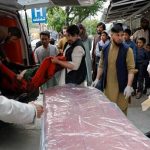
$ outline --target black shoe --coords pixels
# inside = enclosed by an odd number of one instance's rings
[[[137,92],[136,97],[136,99],[140,99],[142,95],[142,92]]]
[[[134,96],[136,95],[136,92],[134,90],[131,95]]]
[[[143,94],[146,94],[147,93],[147,89],[144,89],[143,92]]]

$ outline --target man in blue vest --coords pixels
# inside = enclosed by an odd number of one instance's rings
[[[128,100],[130,96],[133,91],[132,84],[134,76],[135,70],[135,65],[133,51],[129,46],[123,43],[123,29],[121,25],[117,24],[112,27],[111,32],[111,42],[107,45],[104,47],[102,55],[100,61],[98,69],[98,71],[96,79],[93,83],[93,86],[97,86],[95,85],[97,84],[99,79],[101,79],[101,87],[104,91],[105,95],[106,95],[113,103],[114,101],[127,116]]]

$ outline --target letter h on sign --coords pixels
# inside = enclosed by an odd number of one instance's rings
[[[46,23],[46,8],[32,8],[31,12],[32,14],[32,23]]]

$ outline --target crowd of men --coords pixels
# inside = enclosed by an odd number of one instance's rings
[[[147,71],[147,67],[149,63],[150,55],[150,38],[149,21],[145,18],[141,18],[141,28],[134,33],[128,28],[124,29],[122,23],[116,23],[111,29],[111,34],[107,33],[105,24],[101,22],[97,24],[97,28],[96,29],[97,33],[94,37],[93,41],[88,37],[85,26],[81,24],[71,25],[62,29],[62,34],[58,42],[52,43],[50,41],[50,34],[47,30],[40,33],[40,39],[34,51],[35,61],[38,65],[32,68],[23,70],[19,74],[14,72],[10,66],[10,61],[4,53],[0,50],[0,73],[1,79],[0,88],[1,92],[5,91],[14,92],[18,92],[18,94],[33,92],[41,86],[41,93],[45,89],[58,85],[62,85],[70,83],[86,86],[93,86],[104,92],[108,99],[117,104],[123,112],[127,115],[128,102],[131,97],[135,95],[137,99],[141,98],[143,94],[149,94],[147,91],[150,86],[150,82],[149,75]],[[5,102],[3,108],[12,106],[10,107],[21,106],[15,109],[21,108],[27,109],[32,106],[35,111],[31,110],[32,117],[29,122],[33,121],[35,112],[37,112],[37,116],[41,116],[44,108],[35,103],[27,104],[26,105],[10,100],[3,96],[1,96],[2,101]],[[0,44],[6,43],[21,37],[20,31],[16,28],[4,30],[4,36],[0,37]],[[0,116],[0,120],[7,121],[7,114],[4,110]],[[92,56],[90,55],[90,51],[92,51]],[[7,122],[11,122],[9,118]]]

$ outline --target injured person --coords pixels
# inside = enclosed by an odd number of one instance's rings
[[[4,64],[0,62],[0,91],[2,92],[10,94],[9,95],[26,93],[30,93],[38,89],[41,85],[47,81],[58,71],[62,69],[60,66],[53,63],[52,63],[51,59],[52,59],[51,57],[47,57],[42,63],[40,66],[32,69],[27,70],[20,74],[16,74],[5,66]],[[65,60],[65,57],[61,56],[56,56],[61,60]]]

